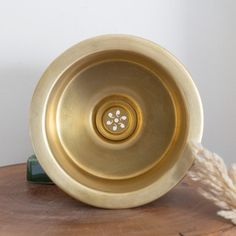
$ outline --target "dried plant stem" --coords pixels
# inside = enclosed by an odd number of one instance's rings
[[[211,152],[205,148],[200,144],[193,143],[192,146],[193,154],[195,158],[195,162],[193,167],[188,174],[193,181],[197,181],[200,185],[198,190],[201,195],[210,200],[216,205],[222,209],[216,213],[224,218],[231,220],[232,223],[236,225],[236,164],[232,164],[228,170],[222,158],[216,154]]]

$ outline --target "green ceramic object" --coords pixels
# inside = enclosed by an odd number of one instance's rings
[[[39,163],[35,155],[33,155],[29,157],[27,161],[27,181],[35,183],[44,184],[53,184],[53,182],[51,180],[47,175]]]

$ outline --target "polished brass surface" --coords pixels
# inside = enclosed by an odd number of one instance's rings
[[[67,50],[51,64],[43,75],[35,91],[32,101],[30,119],[32,143],[36,154],[41,164],[51,179],[65,191],[74,197],[95,206],[109,208],[121,208],[132,207],[144,204],[158,198],[170,189],[183,177],[193,161],[189,145],[190,141],[201,141],[203,122],[201,102],[197,90],[192,81],[190,76],[181,64],[168,52],[154,43],[136,37],[123,35],[109,35],[98,37],[84,41]]]

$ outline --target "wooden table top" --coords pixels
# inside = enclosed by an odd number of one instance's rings
[[[193,186],[187,179],[183,181],[163,197],[147,205],[131,209],[121,210],[105,210],[92,207],[73,199],[59,189],[54,185],[44,185],[28,183],[25,178],[26,164],[19,164],[0,168],[0,236],[16,235],[19,236],[36,235],[49,236],[98,235],[100,236],[111,235],[117,236],[122,235],[152,235],[163,236],[167,235],[180,236],[200,235],[221,236],[236,236],[236,227],[223,219],[216,215],[217,207],[197,194]]]

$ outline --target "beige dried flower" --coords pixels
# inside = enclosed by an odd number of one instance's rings
[[[193,181],[199,182],[200,186],[198,190],[201,195],[210,200],[216,205],[222,209],[216,213],[224,218],[231,220],[232,223],[236,225],[236,164],[232,164],[228,170],[222,158],[206,149],[200,144],[193,143],[192,146],[193,154],[195,158],[195,163],[191,170],[188,174]]]

